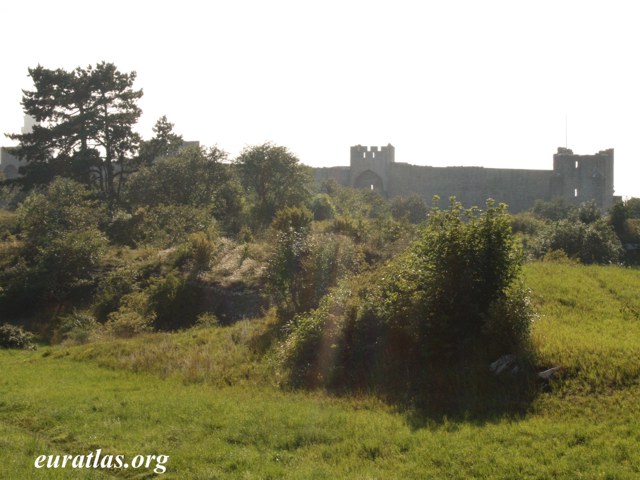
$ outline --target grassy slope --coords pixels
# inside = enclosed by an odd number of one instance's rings
[[[282,391],[271,384],[272,369],[269,357],[261,356],[268,342],[268,322],[243,323],[230,327],[149,336],[129,341],[107,342],[71,348],[57,347],[36,352],[0,352],[0,478],[30,478],[34,458],[41,453],[82,453],[99,448],[114,453],[170,454],[168,478],[630,478],[640,476],[640,396],[639,377],[640,322],[631,312],[639,305],[634,293],[640,290],[640,272],[634,270],[535,264],[527,267],[526,276],[541,314],[534,327],[534,340],[545,365],[563,364],[571,373],[566,383],[538,398],[530,413],[522,418],[496,418],[489,421],[446,420],[435,422],[397,411],[371,398],[339,399],[316,393]],[[36,478],[77,478],[71,470],[57,477],[48,472]],[[144,472],[131,470],[106,473],[125,477]]]

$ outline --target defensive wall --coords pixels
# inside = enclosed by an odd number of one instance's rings
[[[553,170],[502,169],[478,167],[434,167],[395,162],[395,149],[391,144],[381,147],[366,147],[359,145],[351,147],[350,167],[313,168],[314,180],[319,184],[331,178],[341,185],[376,190],[386,197],[405,196],[415,193],[421,196],[428,202],[437,194],[445,203],[453,195],[466,206],[483,206],[488,198],[507,203],[513,213],[531,208],[536,200],[550,200],[559,197],[572,204],[579,204],[593,199],[603,209],[609,208],[614,202],[614,154],[613,149],[604,150],[592,155],[576,155],[569,149],[561,148],[553,155]]]

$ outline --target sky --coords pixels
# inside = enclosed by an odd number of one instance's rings
[[[434,1],[286,0],[172,1],[6,0],[0,3],[0,133],[18,133],[22,125],[21,89],[33,89],[28,67],[75,69],[105,61],[114,63],[121,72],[137,72],[136,86],[145,92],[139,104],[143,111],[137,129],[144,138],[150,138],[155,121],[165,114],[185,140],[198,140],[205,146],[217,145],[234,157],[245,147],[269,141],[288,147],[303,163],[313,166],[348,165],[350,145],[395,145],[397,161],[419,165],[551,169],[554,152],[565,146],[582,155],[609,148],[615,149],[615,194],[640,197],[640,88],[638,8],[636,1],[544,0],[529,1],[463,0]],[[0,145],[11,145],[11,140],[0,137]]]

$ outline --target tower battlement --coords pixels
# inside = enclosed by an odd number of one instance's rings
[[[351,147],[350,169],[351,171],[351,186],[358,188],[368,188],[382,192],[386,192],[388,188],[389,168],[395,161],[395,149],[390,143],[386,146],[367,146],[357,145]]]

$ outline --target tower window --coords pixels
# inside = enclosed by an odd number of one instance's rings
[[[578,197],[578,189],[576,189],[578,188],[574,189],[574,197]]]
[[[579,163],[576,159],[575,164],[575,168],[578,169],[579,165]]]

